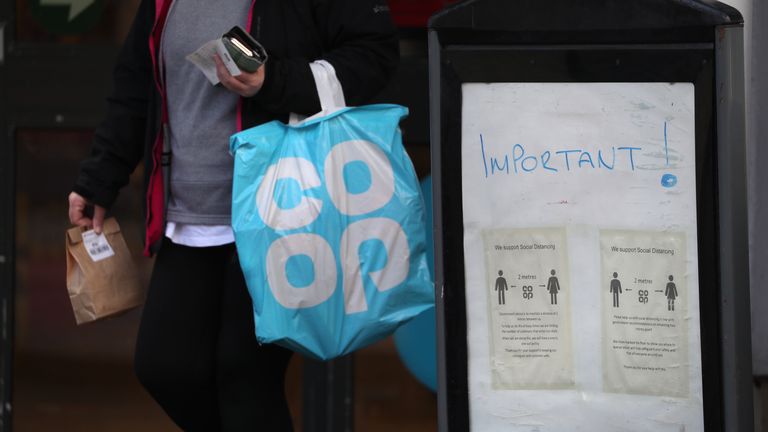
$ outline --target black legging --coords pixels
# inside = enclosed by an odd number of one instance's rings
[[[166,238],[157,256],[141,321],[135,355],[135,370],[140,381],[176,424],[186,431],[291,431],[292,426],[284,392],[284,376],[292,352],[275,345],[259,345],[255,339],[252,305],[233,245],[199,248],[176,245]]]

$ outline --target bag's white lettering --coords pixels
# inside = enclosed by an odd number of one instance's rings
[[[315,234],[294,234],[286,236],[274,241],[270,246],[266,258],[268,283],[276,299],[283,307],[296,309],[313,307],[326,301],[334,292],[337,281],[337,276],[335,256],[328,243],[323,237]],[[294,287],[287,278],[286,267],[289,258],[297,255],[305,255],[310,258],[315,269],[323,269],[322,273],[315,271],[316,278],[309,286],[298,288]]]
[[[268,168],[256,194],[256,202],[258,211],[261,218],[267,225],[276,230],[287,230],[300,228],[310,224],[318,217],[322,209],[322,201],[318,199],[302,196],[300,201],[295,207],[288,209],[280,208],[275,201],[274,195],[278,180],[285,179],[295,179],[299,184],[302,191],[321,186],[321,180],[314,165],[308,160],[300,158],[283,158],[276,164]]]
[[[384,291],[394,288],[405,280],[408,274],[410,253],[406,236],[401,226],[390,218],[372,218],[363,220],[350,224],[343,234],[341,241],[341,250],[345,304],[345,309],[348,314],[367,311],[367,304],[364,288],[362,267],[359,256],[359,249],[363,242],[373,239],[378,239],[382,241],[387,249],[387,258],[386,265],[380,270],[368,272],[368,275],[374,283],[378,291]]]
[[[396,221],[383,217],[372,217],[350,223],[341,235],[339,252],[346,314],[365,312],[368,307],[364,287],[364,278],[368,276],[380,293],[393,288],[404,282],[408,275],[410,262],[410,251],[405,231]],[[307,308],[319,305],[331,297],[337,285],[338,274],[336,257],[328,241],[319,234],[289,234],[274,241],[268,249],[266,260],[268,282],[275,299],[286,308]],[[394,195],[394,178],[392,166],[384,152],[375,145],[366,141],[355,140],[343,142],[333,147],[324,162],[325,186],[333,204],[339,211],[350,216],[359,216],[371,213],[387,205]],[[314,222],[322,211],[322,200],[304,195],[307,190],[323,186],[316,167],[309,160],[294,157],[282,159],[267,169],[255,196],[258,212],[265,224],[276,230],[288,230],[302,228]],[[315,278],[308,286],[296,287],[289,280],[286,267],[290,257],[305,255],[312,261]],[[386,253],[386,262],[383,268],[364,272],[366,267],[360,258],[360,246],[368,240],[378,240],[383,243]],[[281,208],[274,196],[278,180],[292,179],[298,182],[302,195],[298,203],[290,208]],[[344,170],[349,163],[362,163],[367,166],[370,180],[366,189],[355,193],[349,190]]]
[[[390,201],[394,193],[394,176],[391,164],[382,150],[370,142],[359,140],[344,142],[334,146],[326,158],[324,165],[327,186],[330,197],[334,204],[342,213],[352,216],[363,215],[379,209]],[[344,168],[347,164],[356,161],[364,162],[370,169],[370,187],[364,192],[357,194],[350,193],[344,178]]]

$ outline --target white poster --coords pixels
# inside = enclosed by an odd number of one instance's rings
[[[685,236],[681,233],[670,232],[620,231],[607,230],[601,232],[601,264],[603,279],[603,354],[604,388],[609,392],[669,396],[681,398],[688,396],[688,362],[687,301],[685,254]]]
[[[530,229],[526,230],[488,230],[483,232],[486,260],[486,284],[490,327],[489,332],[492,379],[493,389],[526,389],[571,388],[574,383],[571,347],[570,302],[572,287],[568,279],[565,233],[564,229]]]
[[[549,432],[594,431],[698,431],[703,429],[696,211],[694,85],[687,83],[465,83],[462,88],[462,184],[470,419],[473,432],[502,430]],[[534,244],[555,245],[553,249],[523,249]]]

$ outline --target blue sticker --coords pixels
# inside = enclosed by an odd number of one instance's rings
[[[661,179],[661,185],[666,188],[671,188],[675,186],[676,186],[678,180],[676,176],[672,174],[664,174]]]

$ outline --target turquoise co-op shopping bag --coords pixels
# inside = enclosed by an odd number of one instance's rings
[[[424,205],[416,175],[403,147],[398,125],[408,109],[395,105],[371,105],[339,110],[297,125],[288,125],[275,121],[235,134],[231,140],[231,151],[235,158],[232,221],[240,261],[253,302],[257,339],[263,343],[276,343],[319,359],[329,359],[349,353],[389,335],[401,324],[434,305],[433,288],[425,256]]]

